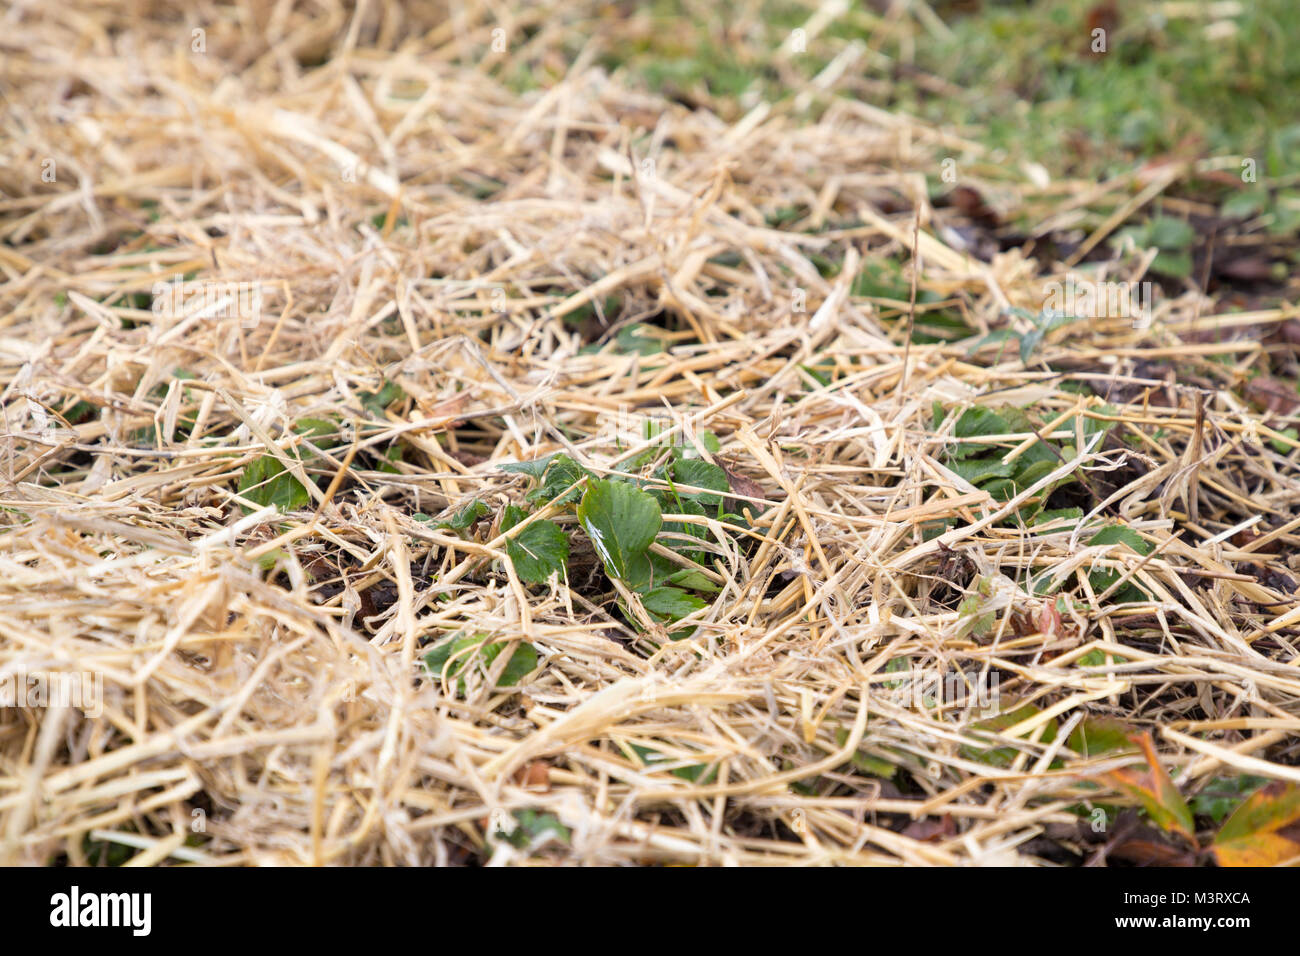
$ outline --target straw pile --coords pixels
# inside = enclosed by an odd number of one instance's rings
[[[1034,864],[1094,852],[1084,831],[1093,802],[1127,805],[1098,775],[1142,760],[1131,751],[1087,755],[1068,743],[1085,719],[1114,718],[1152,732],[1165,763],[1190,790],[1230,770],[1295,781],[1300,697],[1295,648],[1296,441],[1284,432],[1289,408],[1255,408],[1228,389],[1268,356],[1265,337],[1295,314],[1281,309],[1224,315],[1195,291],[1163,296],[1148,329],[1116,315],[1049,329],[1023,358],[1016,343],[1064,267],[1004,251],[984,262],[957,248],[923,178],[950,155],[995,203],[1028,202],[1032,189],[961,141],[835,92],[840,75],[823,76],[794,107],[750,103],[736,116],[638,91],[608,75],[596,54],[619,12],[526,6],[503,24],[482,4],[412,11],[246,2],[179,16],[166,4],[11,5],[0,38],[4,114],[0,182],[0,402],[0,674],[89,676],[98,706],[0,708],[0,862],[178,864],[700,863]],[[614,441],[616,426],[651,417],[687,436],[710,430],[754,525],[747,536],[718,535],[707,570],[721,588],[678,641],[625,615],[590,554],[548,585],[526,585],[513,573],[496,516],[531,486],[499,465],[565,451],[598,475],[620,473],[654,441]],[[992,497],[956,469],[954,424],[974,406],[1027,408],[1042,439],[1084,449],[1008,500]],[[421,658],[437,640],[466,633],[537,651],[537,667],[514,686],[494,685],[511,654],[461,686],[426,672]],[[1017,512],[1064,477],[1083,512],[1127,528],[1151,546],[1145,555],[1070,524],[1016,525]],[[969,701],[920,699],[915,682],[955,674],[998,690],[997,712],[1034,704],[995,736]],[[280,513],[241,481],[250,468],[286,468],[312,496]],[[908,340],[942,309],[974,331],[959,342]],[[159,310],[158,285],[179,276],[218,296]],[[549,77],[544,89],[519,92],[501,80],[507,60]],[[903,295],[874,294],[860,281],[882,262],[897,268]],[[462,531],[437,524],[477,500],[491,512]],[[1030,430],[988,437],[1002,454],[1034,445]],[[1146,264],[1138,254],[1111,264],[1114,279],[1139,278]],[[590,39],[561,57],[555,38],[568,29]],[[1032,587],[1030,576],[1058,581],[1063,602]],[[1058,185],[1032,196],[1045,209],[1069,191]],[[259,317],[230,305],[254,287]],[[1144,590],[1138,603],[1112,600],[1129,583]],[[1110,183],[1116,206],[1137,189]]]

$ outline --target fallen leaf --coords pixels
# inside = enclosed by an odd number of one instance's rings
[[[976,222],[991,228],[1000,224],[1000,218],[994,209],[988,206],[981,194],[976,190],[968,186],[955,186],[946,198],[949,205],[961,212],[966,217]]]
[[[1248,282],[1268,281],[1273,278],[1273,266],[1270,260],[1257,256],[1247,256],[1232,260],[1216,263],[1213,268],[1215,275],[1239,281]]]
[[[1281,415],[1290,415],[1300,408],[1300,396],[1292,386],[1281,380],[1268,376],[1259,376],[1244,384],[1244,392],[1247,399],[1271,412]]]
[[[912,822],[902,831],[902,835],[921,842],[932,843],[939,843],[956,835],[956,826],[951,814],[945,814],[941,819],[925,818]]]
[[[515,775],[515,782],[526,789],[541,792],[550,792],[549,765],[544,761],[538,760],[530,763],[518,770]]]
[[[1179,790],[1161,766],[1149,733],[1132,735],[1128,738],[1143,750],[1148,762],[1148,772],[1140,773],[1130,767],[1108,773],[1104,777],[1108,782],[1137,799],[1153,822],[1166,832],[1178,834],[1195,847],[1194,825],[1191,813]]]
[[[726,474],[730,491],[736,494],[751,498],[763,499],[767,497],[765,491],[759,483],[733,470],[719,460],[718,462]],[[728,498],[724,506],[731,513],[744,514],[741,509],[748,508],[752,513],[757,514],[763,510],[764,506],[754,502],[732,499]]]
[[[467,391],[448,399],[435,403],[429,403],[421,398],[416,400],[427,418],[439,419],[456,414],[464,409],[470,397],[471,393]]]
[[[1086,20],[1084,55],[1092,58],[1101,57],[1113,41],[1112,35],[1119,26],[1119,11],[1114,0],[1106,0],[1093,6],[1088,12]],[[1100,51],[1094,47],[1093,40],[1097,30],[1102,30],[1106,46]]]
[[[1140,866],[1185,867],[1193,867],[1197,865],[1196,854],[1184,848],[1180,848],[1158,840],[1130,838],[1111,846],[1106,855]]]
[[[1300,345],[1300,319],[1289,319],[1281,325],[1280,331],[1282,339],[1288,343],[1294,345]]]
[[[1263,535],[1251,529],[1244,529],[1234,534],[1230,539],[1231,543],[1240,548],[1246,547],[1262,537]],[[1280,539],[1276,539],[1266,545],[1255,549],[1256,554],[1279,554]]]
[[[1224,867],[1269,866],[1300,858],[1300,785],[1276,781],[1262,787],[1241,804],[1225,822],[1215,839],[1212,848],[1219,865]]]

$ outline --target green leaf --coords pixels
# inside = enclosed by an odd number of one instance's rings
[[[517,849],[530,851],[535,850],[547,843],[553,841],[566,845],[570,843],[571,833],[553,813],[539,812],[532,809],[523,809],[511,813],[517,826],[508,834],[498,830],[493,836],[504,840]]]
[[[702,785],[708,785],[716,779],[717,767],[710,770],[706,764],[693,764],[670,771],[673,775],[692,783],[698,783]]]
[[[1269,439],[1269,445],[1280,454],[1287,455],[1293,450],[1293,447],[1285,442],[1278,439]],[[1294,441],[1300,440],[1300,431],[1295,427],[1286,427],[1288,428],[1278,430],[1280,434]]]
[[[1088,541],[1088,545],[1097,545],[1122,543],[1143,556],[1150,553],[1153,546],[1130,528],[1120,525],[1110,525],[1100,530]],[[1123,574],[1117,570],[1101,570],[1089,574],[1089,581],[1095,593],[1100,594],[1117,582]],[[1116,603],[1129,603],[1145,600],[1146,596],[1136,585],[1128,583],[1111,596]]]
[[[979,594],[970,594],[963,599],[958,607],[958,618],[959,622],[958,633],[962,635],[972,634],[978,637],[988,636],[992,631],[996,623],[996,613],[992,611],[984,611],[984,598]]]
[[[540,485],[526,495],[526,500],[532,503],[548,503],[553,500],[560,505],[570,504],[578,500],[581,495],[580,488],[563,495],[565,489],[585,476],[594,478],[594,474],[566,454],[556,453],[530,461],[504,464],[500,466],[501,470],[511,473],[524,474],[538,481]]]
[[[701,542],[709,536],[707,526],[679,521],[665,521],[661,530],[661,543],[698,563],[706,559],[700,548]],[[690,515],[706,515],[705,508],[694,498],[677,498],[670,492],[659,492],[654,494],[662,510]],[[654,555],[651,560],[657,564],[662,560],[663,568],[657,568],[656,578],[671,574],[675,565]]]
[[[893,779],[898,769],[897,765],[869,754],[859,749],[854,752],[850,759],[850,764],[856,769],[866,774],[887,779]],[[842,727],[835,730],[835,737],[837,746],[843,747],[848,738],[848,730]]]
[[[645,591],[641,596],[642,602],[648,612],[658,619],[666,619],[676,621],[707,606],[707,602],[696,596],[680,588],[672,586],[660,586]]]
[[[1166,216],[1157,216],[1143,224],[1123,230],[1117,238],[1131,236],[1135,245],[1144,248],[1155,248],[1159,251],[1151,266],[1152,271],[1167,275],[1190,276],[1192,269],[1192,260],[1189,251],[1195,240],[1195,231],[1186,221]]]
[[[260,457],[249,464],[241,474],[238,489],[240,495],[262,507],[273,505],[282,512],[296,510],[306,507],[311,501],[310,493],[285,467],[274,455],[267,454]]]
[[[1155,246],[1161,249],[1186,249],[1194,243],[1196,235],[1191,225],[1184,220],[1165,216],[1156,216],[1147,223],[1146,236],[1148,245]]]
[[[1108,654],[1099,649],[1094,649],[1083,655],[1076,662],[1076,666],[1090,667],[1091,666],[1105,666],[1112,658],[1114,662],[1123,662],[1127,659],[1119,655]]]
[[[1086,447],[1090,443],[1093,436],[1099,434],[1106,435],[1119,423],[1085,416],[1080,416],[1082,420],[1081,428],[1083,433]],[[1092,410],[1096,413],[1111,416],[1118,416],[1118,410],[1109,404],[1102,404]],[[1103,442],[1098,442],[1096,447],[1100,447]]]
[[[1008,478],[996,478],[980,485],[980,489],[986,492],[997,501],[1009,501],[1017,492],[1017,487],[1013,480]]]
[[[558,454],[549,460],[542,476],[540,485],[524,497],[530,503],[566,505],[578,501],[582,494],[582,488],[569,488],[584,477],[593,478],[594,474],[566,454]]]
[[[1189,805],[1195,815],[1210,818],[1217,824],[1239,807],[1251,793],[1270,782],[1266,777],[1251,775],[1241,775],[1228,777],[1216,777],[1207,782],[1204,788],[1189,800]]]
[[[464,531],[477,521],[490,514],[491,510],[485,502],[478,500],[473,500],[460,508],[449,518],[437,523],[434,527],[439,528],[447,528],[457,531]]]
[[[83,400],[78,400],[63,409],[61,413],[68,423],[74,425],[90,419],[97,411],[96,406]]]
[[[833,384],[834,365],[832,364],[818,367],[801,364],[798,366],[819,384],[824,387]],[[804,390],[808,390],[806,386]]]
[[[257,560],[259,567],[268,571],[272,569],[281,560],[288,558],[288,552],[280,548],[276,548],[271,551],[260,556]]]
[[[889,673],[901,673],[906,674],[910,673],[911,665],[911,659],[908,657],[896,657],[890,659],[884,667],[884,672]],[[882,686],[888,689],[897,689],[906,683],[906,681],[901,680],[883,682]]]
[[[1078,507],[1071,507],[1058,509],[1047,509],[1038,513],[1033,520],[1033,525],[1047,524],[1058,520],[1076,522],[1082,519],[1084,515],[1083,509]]]
[[[1041,343],[1045,333],[1043,328],[1037,327],[1025,333],[1019,339],[1019,358],[1022,363],[1028,363],[1034,352]]]
[[[441,680],[443,671],[451,660],[448,676],[457,680],[458,692],[463,695],[465,691],[464,677],[472,666],[485,674],[508,642],[484,643],[486,639],[482,633],[461,636],[453,635],[440,642],[424,657],[425,664],[434,679]],[[535,670],[538,664],[538,655],[532,645],[520,642],[497,683],[497,687],[515,686],[525,676]]]
[[[713,768],[702,780],[701,778],[709,768],[704,764],[693,764],[675,768],[669,771],[673,775],[693,783],[709,784],[716,778],[717,768]],[[674,762],[673,759],[649,747],[629,743],[628,745],[647,768],[653,768],[659,764]]]
[[[1020,707],[978,722],[973,725],[968,735],[976,739],[987,739],[988,733],[1000,733],[1040,713],[1040,708],[1032,704],[1026,704]],[[968,759],[999,767],[1008,767],[1020,751],[1010,746],[985,749],[964,745],[960,749],[961,754]],[[1041,745],[1049,744],[1056,739],[1059,724],[1052,718],[1037,739]]]
[[[1138,534],[1129,528],[1121,525],[1110,525],[1101,529],[1088,541],[1088,545],[1097,545],[1123,543],[1139,554],[1145,556],[1151,552],[1153,546]]]
[[[681,459],[671,463],[672,480],[676,483],[696,487],[710,489],[713,493],[677,491],[683,499],[694,499],[710,512],[715,514],[730,486],[726,473],[721,467],[698,459]]]
[[[240,495],[262,506],[273,505],[282,511],[296,510],[307,506],[311,500],[310,492],[291,474],[276,456],[267,454],[249,464],[241,476],[238,488]],[[338,444],[339,425],[335,421],[304,417],[293,424],[292,431],[305,437],[320,449],[327,449]],[[316,457],[307,449],[291,449],[285,453],[300,462]]]
[[[667,583],[692,590],[708,593],[713,593],[720,590],[720,586],[716,584],[701,572],[688,568],[684,568],[670,574],[667,578]]]
[[[1193,268],[1191,254],[1183,252],[1166,252],[1162,251],[1156,256],[1151,265],[1152,271],[1166,275],[1185,278],[1191,276]]]
[[[303,418],[294,423],[292,430],[296,433],[303,435],[316,446],[323,449],[327,449],[339,444],[339,423],[324,419],[312,418]]]
[[[1063,524],[1059,531],[1072,527],[1083,520],[1083,507],[1053,507],[1053,509],[1045,509],[1034,514],[1034,525],[1045,524],[1056,522],[1068,522]]]
[[[1129,738],[1131,728],[1118,720],[1098,717],[1087,717],[1077,726],[1068,739],[1067,744],[1070,749],[1084,756],[1093,756],[1106,753],[1134,749]]]
[[[539,520],[530,524],[517,536],[507,541],[506,548],[516,573],[522,582],[532,584],[544,584],[554,572],[565,573],[569,552],[569,539],[559,526],[548,520]],[[527,513],[516,506],[510,505],[505,509],[501,525],[501,531],[508,531],[525,518]]]
[[[664,465],[654,473],[656,477],[669,483],[669,488],[652,491],[663,512],[704,516],[717,516],[720,512],[725,494],[731,489],[725,470],[699,459],[678,459]],[[709,537],[708,526],[687,522],[674,521],[663,524],[664,544],[697,561],[704,559],[696,542]],[[713,491],[690,492],[678,487],[677,483],[708,489]]]
[[[665,351],[664,339],[655,336],[642,334],[652,327],[641,324],[634,324],[621,328],[615,338],[616,349],[623,354],[645,356],[656,355]]]
[[[1014,476],[1013,483],[1019,491],[1024,491],[1052,472],[1057,465],[1055,461],[1040,460],[1022,466]]]
[[[1233,195],[1221,205],[1221,215],[1227,218],[1249,219],[1264,211],[1268,207],[1270,200],[1267,190],[1259,189],[1239,192]]]
[[[648,584],[650,567],[646,552],[662,526],[662,513],[653,496],[624,482],[596,479],[589,482],[586,491],[577,507],[577,516],[609,574],[638,589]]]
[[[528,461],[507,463],[499,466],[501,471],[523,474],[535,479],[540,479],[549,465],[558,455],[558,453]]]
[[[1003,415],[983,406],[974,406],[963,413],[954,425],[953,436],[959,438],[969,438],[990,435],[1008,434],[1015,430]],[[954,444],[949,454],[951,458],[962,459],[987,452],[997,447],[991,444],[969,443]]]
[[[967,355],[972,355],[978,351],[986,345],[1006,342],[1020,337],[1016,330],[1008,328],[994,330],[990,333],[975,340],[967,349]]]
[[[510,659],[497,682],[497,687],[508,687],[515,686],[538,666],[538,654],[531,644],[520,642],[516,647]],[[485,672],[505,648],[507,642],[499,642],[485,646],[482,651],[484,663]]]
[[[1293,196],[1288,204],[1284,204],[1280,201],[1274,206],[1272,220],[1268,226],[1269,233],[1275,235],[1292,235],[1300,230],[1300,196]],[[1286,194],[1280,192],[1277,199],[1282,200]]]
[[[404,391],[399,385],[384,379],[378,392],[358,391],[357,394],[362,403],[363,407],[379,418],[383,417],[385,409],[396,400],[405,396]]]
[[[973,485],[977,485],[994,478],[1008,478],[1016,471],[1013,463],[1003,463],[997,459],[992,457],[953,461],[948,463],[948,467],[959,476]]]
[[[453,635],[438,643],[424,658],[425,665],[435,679],[441,680],[444,671],[454,656],[455,660],[451,665],[448,676],[453,679],[464,673],[477,658],[478,651],[469,650],[483,644],[484,638],[480,635],[469,635],[461,636]],[[459,684],[461,693],[465,692],[463,679]]]

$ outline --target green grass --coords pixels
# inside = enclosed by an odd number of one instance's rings
[[[1174,20],[1158,27],[1155,3],[1123,4],[1119,27],[1109,34],[1106,54],[1087,56],[1089,2],[1063,2],[990,8],[978,16],[953,20],[951,41],[917,43],[917,66],[969,92],[960,99],[922,94],[914,82],[901,82],[898,105],[932,121],[981,128],[978,138],[1015,156],[1036,159],[1054,172],[1104,176],[1130,167],[1134,161],[1172,151],[1185,144],[1195,152],[1256,157],[1261,175],[1278,176],[1300,170],[1300,131],[1293,97],[1300,79],[1300,36],[1289,0],[1264,0],[1244,5],[1232,36],[1207,36],[1206,21]]]
[[[1231,33],[1207,32],[1208,20],[1161,20],[1160,3],[1120,3],[1121,19],[1107,37],[1107,53],[1089,56],[1089,14],[1095,0],[985,4],[972,15],[945,13],[945,4],[936,5],[952,36],[939,36],[913,21],[914,59],[890,76],[887,66],[860,61],[848,81],[878,81],[870,89],[890,91],[873,105],[904,110],[1004,152],[1007,159],[1039,161],[1053,174],[1105,178],[1149,158],[1180,150],[1196,155],[1230,155],[1256,158],[1261,178],[1300,173],[1300,128],[1293,97],[1300,84],[1300,30],[1289,0],[1262,0],[1244,5]],[[723,116],[738,116],[746,91],[777,102],[788,99],[851,41],[863,41],[898,64],[906,57],[897,28],[880,34],[877,17],[856,4],[779,69],[772,55],[811,14],[817,3],[731,2],[703,7],[687,0],[656,0],[637,13],[640,29],[617,31],[608,22],[602,64],[651,89],[712,98]],[[949,83],[948,93],[937,95],[917,72]]]

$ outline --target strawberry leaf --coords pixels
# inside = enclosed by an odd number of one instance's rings
[[[653,496],[625,482],[598,479],[590,481],[576,510],[579,521],[601,559],[608,574],[639,590],[649,585],[650,565],[646,552],[662,526],[662,513]]]
[[[564,573],[569,555],[569,542],[567,536],[554,522],[547,520],[538,520],[527,526],[515,537],[507,541],[506,549],[520,581],[531,584],[544,584],[554,572]],[[506,507],[501,524],[501,531],[508,531],[524,519],[527,514],[520,508],[512,505]]]

